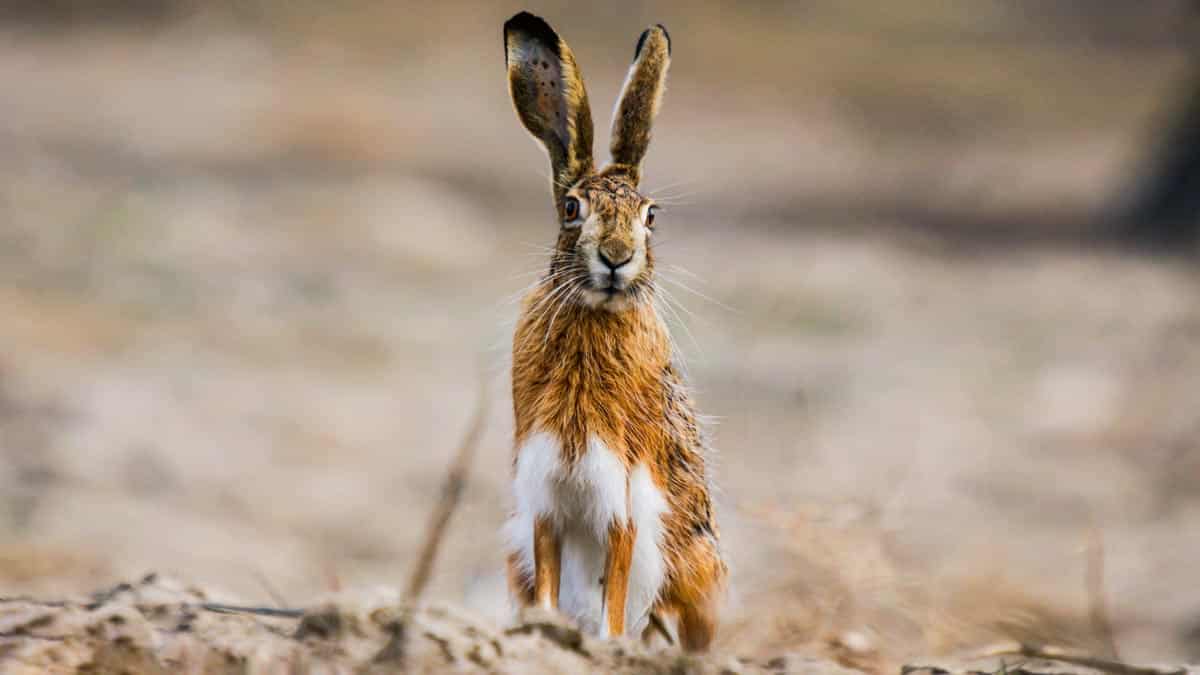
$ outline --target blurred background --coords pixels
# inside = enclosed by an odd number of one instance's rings
[[[719,647],[750,655],[804,649],[867,665],[1024,638],[1155,661],[1200,660],[1200,284],[1194,257],[1200,220],[1200,7],[1184,1],[637,2],[577,4],[548,0],[533,7],[571,43],[587,80],[603,157],[610,110],[642,28],[663,21],[673,34],[674,62],[643,185],[664,204],[657,248],[666,288],[684,308],[670,319],[704,412],[713,416],[723,533],[734,575]],[[302,604],[336,588],[404,584],[442,476],[475,408],[481,369],[495,393],[463,506],[453,519],[429,595],[502,620],[507,616],[498,530],[507,509],[512,426],[506,369],[517,296],[547,266],[543,249],[557,236],[544,156],[518,124],[506,94],[500,24],[522,5],[290,0],[16,0],[0,4],[0,594],[73,595],[156,570],[246,602]]]

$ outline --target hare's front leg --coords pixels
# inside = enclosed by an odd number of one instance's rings
[[[545,609],[557,610],[558,606],[561,569],[561,539],[549,517],[541,516],[534,521],[533,546],[535,568],[534,581],[534,600],[537,605]]]
[[[626,604],[636,531],[636,527],[628,520],[622,522],[618,520],[610,525],[608,532],[603,595],[603,604],[605,611],[604,624],[606,637],[624,636]]]

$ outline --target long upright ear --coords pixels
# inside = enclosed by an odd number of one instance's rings
[[[638,40],[633,61],[614,112],[610,149],[614,166],[628,174],[636,185],[640,179],[641,165],[649,145],[652,124],[662,100],[670,60],[671,46],[669,35],[664,25],[658,24],[644,31]]]
[[[527,12],[520,12],[504,23],[504,33],[509,89],[518,117],[529,132],[543,143],[550,157],[553,174],[553,187],[556,203],[560,202],[564,192],[580,178],[593,170],[593,126],[583,79],[570,48],[544,20]]]

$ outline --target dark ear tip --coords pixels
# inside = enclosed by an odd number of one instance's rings
[[[538,23],[545,23],[543,19],[527,11],[521,11],[509,18],[504,24],[505,33],[514,30],[518,30],[525,26],[534,25]]]
[[[634,61],[636,61],[647,39],[655,27],[661,30],[667,41],[668,55],[671,55],[671,41],[669,33],[664,25],[660,23],[643,31],[639,39],[635,48],[635,52]]]
[[[557,51],[559,39],[558,35],[544,19],[527,11],[521,11],[513,16],[504,23],[504,34],[506,38],[513,33],[523,33],[531,39],[542,42],[547,46]]]
[[[672,54],[671,53],[671,38],[669,33],[667,29],[664,24],[659,23],[655,25],[662,31],[667,41],[668,55]]]

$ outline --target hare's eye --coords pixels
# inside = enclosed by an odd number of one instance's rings
[[[578,218],[580,210],[580,204],[577,198],[571,197],[566,197],[563,204],[564,223],[576,220]]]
[[[657,205],[653,205],[648,208],[645,224],[648,229],[652,229],[654,225],[656,212],[658,209]]]

